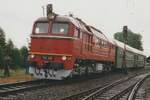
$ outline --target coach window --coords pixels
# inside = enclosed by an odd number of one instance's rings
[[[52,33],[55,34],[67,34],[68,32],[69,25],[66,23],[53,23],[52,28]]]
[[[119,56],[122,57],[123,55],[123,51],[120,50],[120,52]]]
[[[46,22],[38,22],[37,24],[36,22],[35,33],[48,33],[48,28],[49,24]]]

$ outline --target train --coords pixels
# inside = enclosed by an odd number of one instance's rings
[[[94,73],[100,73],[106,71],[110,71],[114,69],[122,69],[123,61],[124,43],[118,41],[114,39],[109,39],[103,32],[96,28],[92,26],[87,24],[82,20],[73,16],[74,15],[59,15],[55,13],[51,10],[53,10],[51,3],[47,7],[47,17],[41,17],[36,20],[33,25],[33,28],[31,36],[31,42],[29,46],[29,60],[30,64],[29,68],[29,72],[37,78],[42,79],[49,79],[60,80],[77,75],[81,76],[79,75]],[[131,47],[127,45],[126,46],[125,60],[126,62],[126,68],[133,68],[144,67],[146,57],[143,51],[140,51]]]

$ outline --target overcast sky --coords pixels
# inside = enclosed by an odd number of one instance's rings
[[[42,10],[42,6],[46,6],[47,3],[52,3],[54,7],[54,11],[59,14],[63,14],[64,15],[69,14],[69,12],[73,13],[76,16],[83,19],[85,22],[99,29],[109,37],[113,37],[113,34],[116,32],[122,31],[122,26],[127,25],[134,32],[140,33],[143,37],[143,43],[144,49],[146,53],[150,54],[150,13],[149,9],[150,9],[149,3],[150,5],[150,0],[0,0],[0,26],[5,30],[7,39],[11,38],[16,46],[20,48],[21,46],[26,45],[27,47],[27,38],[29,38],[32,28],[33,23],[38,17],[43,16]]]

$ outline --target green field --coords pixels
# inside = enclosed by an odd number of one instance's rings
[[[25,74],[26,74],[26,73],[25,69],[18,69],[16,70],[10,70],[10,76],[15,76],[19,74],[23,74],[21,75]],[[4,77],[4,70],[2,69],[0,69],[0,77]]]

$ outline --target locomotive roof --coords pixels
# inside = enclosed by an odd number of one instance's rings
[[[127,50],[131,52],[135,52],[133,53],[139,54],[145,56],[145,53],[144,52],[134,48],[128,45],[126,45],[126,50]],[[121,42],[115,39],[114,40],[114,41],[116,45],[117,46],[121,48],[124,48],[124,43]]]
[[[90,28],[92,32],[95,36],[100,37],[102,39],[110,42],[108,38],[99,30],[92,26],[90,26]]]
[[[64,15],[57,15],[57,18],[56,16],[55,21],[62,22],[69,22],[73,23],[76,27],[80,28],[81,30],[86,32],[90,34],[93,34],[98,37],[104,40],[108,41],[110,39],[106,39],[108,38],[99,30],[92,26],[87,25],[87,24],[80,19],[79,18],[75,18],[70,16]],[[47,17],[42,17],[40,19],[39,17],[36,21],[38,22],[39,21],[48,21]]]
[[[72,23],[77,27],[83,30],[84,31],[88,32],[89,33],[90,33],[85,26],[86,24],[80,19],[69,16],[63,15],[57,15],[55,19],[55,21],[62,22],[71,22]],[[36,21],[38,22],[39,21],[48,21],[47,17],[42,17],[40,19],[39,17]]]

